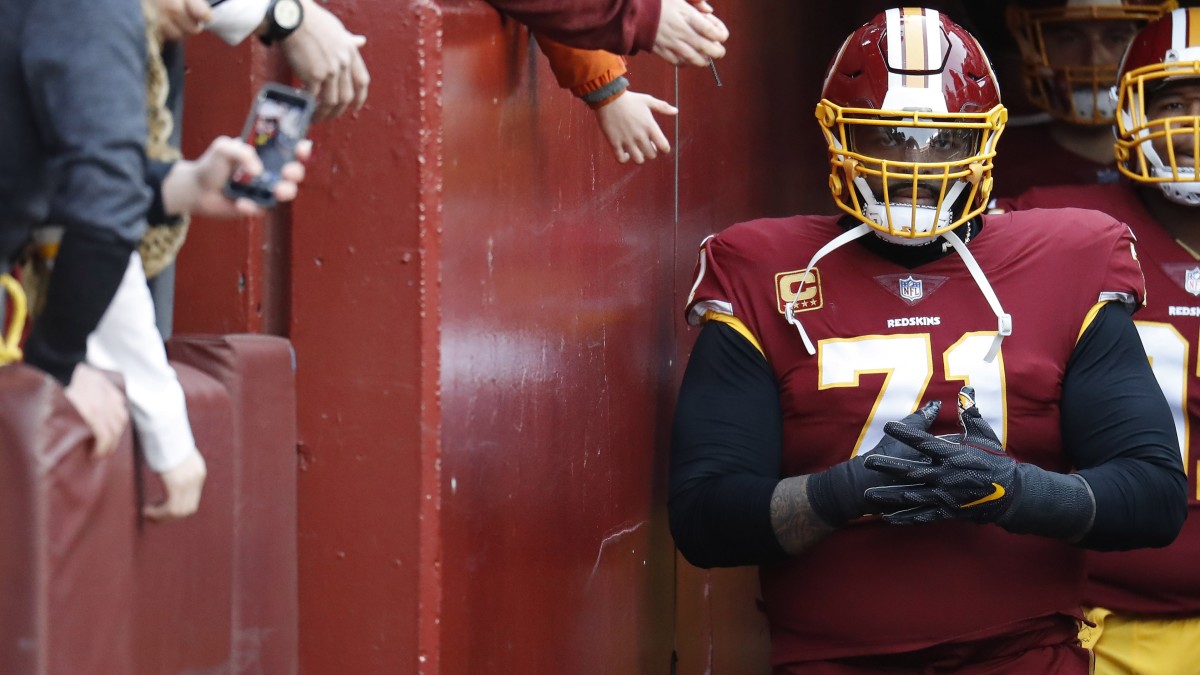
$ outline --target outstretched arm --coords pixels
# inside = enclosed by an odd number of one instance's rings
[[[622,163],[630,161],[640,164],[670,150],[670,145],[654,117],[654,113],[674,115],[679,111],[669,104],[649,95],[628,90],[629,83],[624,76],[627,71],[625,58],[600,50],[580,50],[557,42],[539,34],[535,40],[545,55],[559,85],[583,100],[595,113],[597,121],[617,160]]]
[[[601,107],[595,109],[597,120],[617,160],[622,163],[632,160],[636,165],[657,157],[659,152],[670,153],[670,145],[654,117],[655,113],[671,116],[677,115],[678,110],[666,102],[646,94],[630,91],[626,91]]]
[[[726,53],[722,43],[729,38],[729,30],[713,13],[707,2],[692,3],[687,0],[606,0],[602,2],[566,3],[556,0],[487,0],[495,7],[538,33],[579,49],[600,49],[619,54],[633,54],[639,51],[652,51],[672,64],[706,66],[710,59],[721,58]]]

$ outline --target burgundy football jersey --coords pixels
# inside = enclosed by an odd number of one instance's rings
[[[1060,472],[1069,468],[1061,450],[1058,401],[1065,368],[1081,332],[1103,293],[1142,301],[1143,282],[1127,227],[1100,213],[1068,208],[1063,211],[991,215],[969,246],[1012,321],[1013,330],[994,362],[983,361],[997,330],[997,319],[959,256],[954,253],[911,270],[880,258],[855,241],[822,258],[801,288],[800,277],[814,252],[842,231],[836,215],[766,219],[739,224],[704,242],[687,311],[690,322],[700,323],[707,311],[730,314],[742,321],[760,344],[778,383],[784,421],[783,476],[813,473],[871,449],[881,437],[884,423],[904,417],[930,398],[945,402],[933,433],[958,433],[955,402],[959,388],[969,382],[976,390],[979,408],[1015,457]],[[774,663],[909,651],[947,642],[998,636],[1053,614],[1080,615],[1083,551],[1047,538],[1009,534],[998,526],[957,522],[911,527],[890,526],[877,519],[863,519],[834,533],[803,554],[759,570],[765,607],[771,622]],[[818,351],[809,356],[795,327],[785,320],[785,306],[795,297],[798,317]]]
[[[1123,183],[1117,186],[1065,186],[1031,190],[1015,202],[1017,208],[1058,208],[1072,203],[1100,210],[1128,224],[1137,238],[1137,248],[1146,280],[1147,304],[1134,318],[1154,372],[1173,411],[1189,485],[1189,517],[1174,543],[1164,548],[1112,553],[1089,553],[1090,582],[1085,596],[1088,604],[1124,613],[1167,615],[1200,613],[1200,576],[1197,572],[1200,553],[1200,504],[1197,500],[1197,458],[1189,453],[1190,420],[1200,418],[1200,364],[1197,360],[1200,334],[1200,260],[1165,232],[1145,209],[1133,185]]]

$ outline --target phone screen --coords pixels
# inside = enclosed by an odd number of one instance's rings
[[[262,174],[252,176],[239,170],[234,173],[227,188],[229,196],[246,196],[262,204],[270,205],[274,203],[273,191],[280,178],[283,166],[294,158],[296,145],[305,138],[313,108],[313,100],[307,92],[270,84],[260,93],[243,129],[242,140],[256,149],[263,166]]]

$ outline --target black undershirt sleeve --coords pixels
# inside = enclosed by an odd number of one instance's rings
[[[55,263],[55,269],[50,278],[44,310],[34,325],[25,345],[25,361],[52,375],[64,386],[69,385],[75,366],[85,359],[88,335],[96,328],[116,293],[135,248],[134,244],[119,238],[114,233],[99,229],[79,228],[65,233]]]
[[[760,564],[785,558],[770,522],[770,501],[781,474],[782,420],[778,391],[770,365],[749,341],[725,324],[710,321],[702,328],[686,368],[678,400],[672,437],[670,472],[669,522],[676,545],[689,562],[702,568]]]
[[[1170,409],[1155,379],[1132,318],[1119,303],[1109,303],[1101,309],[1080,340],[1068,364],[1061,399],[1061,419],[1064,450],[1094,494],[1096,505],[1094,525],[1079,545],[1096,550],[1123,550],[1142,547],[1162,547],[1172,542],[1182,526],[1187,510],[1187,482]]]

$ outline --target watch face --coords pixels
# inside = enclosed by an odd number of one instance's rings
[[[302,16],[302,11],[299,3],[295,0],[279,0],[274,4],[273,14],[275,22],[279,27],[288,30],[294,30],[300,23]]]

